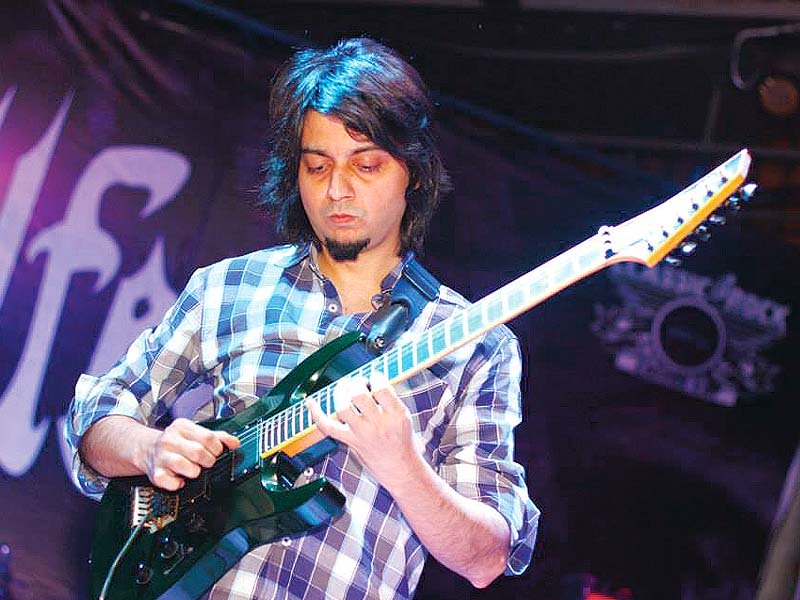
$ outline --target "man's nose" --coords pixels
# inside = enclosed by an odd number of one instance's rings
[[[328,186],[328,197],[332,200],[336,201],[349,198],[353,196],[353,190],[349,174],[343,169],[336,168],[332,170]]]

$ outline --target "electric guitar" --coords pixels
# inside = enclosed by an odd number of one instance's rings
[[[338,410],[333,392],[339,379],[382,372],[393,385],[428,367],[466,343],[544,301],[567,286],[617,262],[636,262],[651,267],[673,252],[688,254],[709,235],[706,223],[720,223],[724,218],[717,210],[725,206],[735,208],[754,193],[755,184],[743,185],[752,159],[745,149],[665,202],[620,225],[600,227],[598,233],[412,339],[404,339],[375,359],[363,349],[363,334],[354,331],[332,341],[303,361],[256,404],[230,418],[203,423],[209,428],[234,433],[242,442],[240,449],[224,452],[215,464],[176,493],[156,488],[145,477],[112,479],[100,505],[91,559],[90,582],[92,597],[112,600],[197,599],[254,547],[318,527],[342,513],[345,497],[323,477],[306,483],[301,475],[307,456],[326,442],[315,427],[304,401],[312,396],[329,416]]]

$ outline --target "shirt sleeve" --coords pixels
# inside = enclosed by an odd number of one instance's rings
[[[204,270],[198,270],[191,278],[185,289],[157,327],[143,331],[133,342],[123,357],[105,374],[97,377],[86,374],[81,375],[76,385],[75,394],[67,413],[64,435],[72,456],[72,480],[84,495],[99,499],[109,481],[83,462],[78,449],[83,436],[93,423],[109,415],[122,415],[130,417],[148,426],[155,426],[157,420],[168,412],[177,397],[201,376],[201,347],[202,301],[205,285]]]
[[[521,362],[519,347],[515,338],[507,330],[505,336],[493,331],[479,343],[464,372],[452,416],[443,435],[440,449],[444,457],[438,468],[439,475],[462,495],[479,501],[496,509],[507,521],[511,534],[511,543],[505,575],[518,575],[525,571],[531,560],[538,528],[539,510],[529,498],[524,469],[513,457],[513,430],[521,420],[520,396]],[[492,342],[498,342],[492,351]]]

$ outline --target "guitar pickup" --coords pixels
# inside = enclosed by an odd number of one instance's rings
[[[163,492],[151,486],[134,486],[131,492],[131,522],[130,527],[134,528],[144,523],[143,527],[150,533],[154,533],[177,519],[179,503],[179,496],[175,493]]]

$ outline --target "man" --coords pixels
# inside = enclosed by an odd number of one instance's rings
[[[235,449],[240,441],[230,434],[209,430],[186,419],[177,419],[162,431],[153,426],[184,390],[203,380],[213,384],[212,414],[224,417],[253,403],[325,341],[353,328],[367,332],[375,320],[375,308],[384,302],[422,242],[431,214],[448,182],[431,133],[431,102],[418,73],[394,52],[369,39],[351,39],[324,50],[304,50],[293,57],[275,77],[270,107],[274,141],[262,195],[288,245],[228,260],[197,271],[159,327],[143,332],[120,362],[103,378],[80,377],[66,433],[75,451],[75,479],[86,493],[101,494],[107,478],[145,473],[155,485],[173,491],[214,463],[224,449]],[[335,393],[351,401],[332,418],[308,403],[320,432],[342,443],[315,468],[347,497],[344,513],[319,529],[255,549],[213,587],[209,598],[389,598],[413,596],[427,552],[478,587],[485,587],[502,573],[521,573],[530,562],[539,513],[528,498],[522,468],[512,460],[512,429],[519,421],[520,350],[512,334],[501,326],[394,388],[381,378],[339,385]],[[427,303],[407,334],[420,332],[466,306],[464,299],[442,285],[437,298]]]

